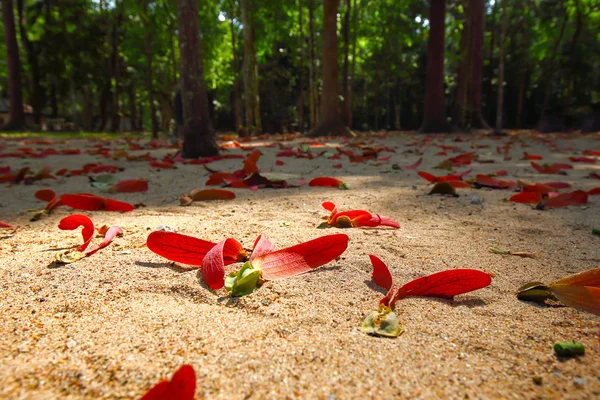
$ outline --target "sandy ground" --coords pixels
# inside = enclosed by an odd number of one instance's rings
[[[584,178],[592,171],[600,172],[600,164],[578,164],[565,176],[537,174],[522,157],[524,151],[543,155],[546,163],[562,162],[586,149],[600,150],[600,136],[574,137],[521,135],[511,152],[512,161],[505,161],[495,148],[508,140],[474,136],[470,142],[453,142],[456,135],[435,137],[433,142],[423,143],[424,137],[408,133],[364,139],[397,150],[387,162],[350,163],[344,155],[341,160],[282,158],[286,165],[273,167],[278,148],[262,146],[274,140],[253,142],[264,153],[258,167],[305,177],[335,176],[347,182],[350,191],[305,186],[288,189],[236,190],[235,200],[195,203],[190,207],[178,207],[178,195],[203,186],[208,174],[202,166],[179,164],[176,170],[152,170],[146,162],[113,161],[90,155],[53,156],[43,159],[0,158],[0,165],[78,169],[85,163],[100,161],[125,167],[117,178],[147,178],[150,186],[147,193],[117,194],[112,198],[148,206],[129,213],[85,212],[97,225],[120,225],[125,234],[94,256],[59,268],[48,267],[58,251],[80,244],[80,232],[58,230],[59,219],[77,212],[64,207],[42,221],[28,222],[34,210],[44,207],[32,194],[40,188],[50,188],[59,193],[90,192],[103,195],[82,176],[0,187],[0,220],[20,226],[15,232],[0,230],[1,311],[0,340],[0,397],[10,399],[138,398],[163,377],[170,377],[181,364],[191,363],[197,374],[197,398],[223,399],[478,398],[524,398],[591,399],[600,397],[600,317],[557,305],[544,307],[516,300],[515,289],[530,281],[550,282],[570,274],[600,266],[600,237],[592,235],[592,227],[600,227],[600,196],[591,197],[588,205],[546,211],[502,201],[513,193],[487,189],[460,189],[458,199],[426,195],[430,186],[413,171],[393,169],[392,164],[406,166],[423,157],[421,169],[441,176],[447,172],[432,167],[459,152],[437,157],[438,144],[455,145],[465,152],[476,146],[479,157],[495,163],[473,162],[471,175],[508,169],[510,179],[524,179],[536,182],[565,181],[584,191],[600,185],[600,181]],[[324,211],[322,201],[333,201],[341,210],[362,209],[392,217],[400,223],[401,229],[346,229],[351,244],[341,258],[313,272],[286,280],[268,283],[248,297],[230,298],[224,289],[213,293],[203,282],[199,272],[174,265],[145,248],[146,235],[163,224],[180,232],[216,242],[233,236],[249,249],[258,234],[266,234],[279,249],[342,229],[316,230]],[[421,298],[401,299],[396,309],[407,331],[395,340],[367,336],[358,329],[365,315],[376,308],[383,291],[370,282],[371,267],[367,254],[375,254],[389,265],[398,284],[450,268],[476,268],[495,275],[490,287],[457,297],[453,301]],[[97,141],[73,139],[53,145],[26,145],[24,140],[0,139],[3,154],[22,146],[89,149]],[[558,360],[552,349],[554,342],[573,339],[586,345],[585,357]],[[489,245],[517,251],[539,252],[535,260],[490,253]],[[211,168],[224,171],[239,170],[242,160],[232,159],[208,164]],[[328,147],[312,148],[313,154],[339,145],[339,141],[324,141]],[[104,142],[115,149],[124,147],[122,140]],[[150,152],[159,158],[173,150],[161,149]],[[222,154],[247,154],[240,148]],[[560,151],[554,153],[548,143],[556,143]],[[470,204],[475,195],[483,204]]]

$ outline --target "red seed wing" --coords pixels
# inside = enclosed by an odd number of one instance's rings
[[[518,203],[531,204],[535,204],[539,203],[542,199],[542,194],[538,192],[523,192],[514,195],[508,200],[514,202]]]
[[[386,264],[381,260],[377,257],[373,255],[369,255],[373,268],[372,279],[377,285],[386,289],[389,291],[393,284],[393,279],[390,271]]]
[[[104,210],[105,208],[105,200],[104,198],[89,194],[63,194],[60,198],[61,203],[69,207],[76,209],[91,211]]]
[[[557,285],[588,286],[595,287],[600,287],[600,267],[568,276],[557,281],[552,283],[550,286]]]
[[[104,240],[98,245],[93,246],[84,253],[84,257],[89,257],[99,250],[109,245],[116,236],[122,234],[121,228],[117,226],[111,226],[105,234]]]
[[[413,171],[414,170],[420,166],[423,160],[421,157],[417,162],[411,165],[402,168],[405,170]]]
[[[303,243],[258,257],[254,259],[252,264],[254,267],[262,269],[262,277],[266,280],[277,280],[301,274],[323,265],[333,260],[342,254],[346,250],[348,243],[348,236],[344,234],[326,235],[325,236]]]
[[[557,285],[553,284],[549,286],[550,291],[563,303],[574,308],[592,313],[600,316],[600,287],[563,285]]]
[[[436,176],[424,171],[419,171],[417,174],[424,179],[431,183],[435,182],[436,180]]]
[[[183,365],[174,375],[169,384],[169,400],[193,400],[194,398],[196,387],[196,376],[193,367],[190,365]]]
[[[577,205],[586,204],[588,200],[588,195],[586,192],[579,190],[573,192],[561,194],[555,197],[549,198],[543,201],[537,208],[547,209],[560,208],[573,205]]]
[[[47,189],[43,189],[35,192],[34,196],[41,201],[50,202],[56,199],[56,194],[53,190]]]
[[[224,267],[226,263],[224,255],[226,251],[226,247],[230,249],[235,248],[238,253],[243,252],[243,248],[241,244],[231,237],[218,243],[208,251],[202,261],[201,270],[204,280],[211,289],[218,290],[224,286],[224,276],[225,274]]]
[[[124,202],[108,198],[105,198],[105,210],[108,211],[129,212],[134,210],[134,206],[129,203]]]
[[[313,179],[309,182],[309,186],[316,187],[332,187],[337,188],[344,183],[342,181],[335,178],[329,177],[318,177]]]
[[[249,259],[250,263],[252,263],[254,259],[266,254],[271,253],[276,251],[275,247],[272,244],[268,238],[264,235],[260,235],[255,241],[254,248],[251,255]]]
[[[64,230],[74,230],[83,225],[82,235],[84,243],[77,248],[78,252],[83,252],[87,248],[93,237],[95,231],[93,222],[90,218],[84,215],[79,214],[75,214],[64,218],[59,222],[59,229]]]
[[[488,286],[491,282],[491,277],[482,271],[469,269],[456,269],[441,272],[420,278],[410,282],[399,288],[394,300],[412,296],[423,296],[449,298]]]
[[[111,186],[109,190],[113,193],[125,193],[144,192],[148,191],[148,181],[141,179],[127,179],[129,180],[124,180],[117,183]]]
[[[173,232],[163,231],[154,231],[147,237],[147,245],[150,250],[159,255],[172,261],[190,265],[200,266],[205,256],[215,245],[215,243],[189,236]]]

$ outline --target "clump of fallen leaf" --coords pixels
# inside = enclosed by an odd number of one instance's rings
[[[506,250],[498,248],[491,246],[490,251],[495,254],[506,255],[512,255],[521,257],[526,258],[535,258],[537,254],[538,253],[528,252],[518,252],[520,251],[515,252],[510,250]]]

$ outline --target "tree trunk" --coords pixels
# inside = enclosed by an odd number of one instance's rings
[[[234,77],[233,88],[233,95],[232,104],[234,119],[234,131],[236,131],[245,124],[243,122],[242,111],[239,70],[240,64],[238,54],[233,14],[235,9],[234,2],[232,1],[232,6],[230,22],[230,28],[233,56],[232,65],[232,69]]]
[[[521,22],[521,41],[522,39],[521,48],[521,65],[519,79],[519,90],[517,107],[516,118],[516,128],[519,129],[522,127],[522,114],[525,95],[528,54],[528,28],[526,22],[525,6],[523,8],[523,14]]]
[[[218,155],[219,151],[216,142],[216,136],[211,124],[203,69],[198,14],[198,0],[177,0],[178,11],[177,15],[181,62],[181,94],[183,106],[184,122],[184,141],[182,151],[182,158],[193,158]]]
[[[574,102],[575,98],[576,91],[578,84],[578,79],[577,67],[578,59],[577,46],[583,30],[583,16],[579,0],[574,0],[576,9],[576,27],[570,44],[571,62],[571,101]]]
[[[496,113],[495,133],[498,134],[502,133],[503,109],[504,93],[504,74],[505,52],[505,41],[507,26],[507,0],[502,0],[502,11],[501,34],[499,46],[499,54],[498,77],[498,93]]]
[[[260,112],[260,104],[258,82],[258,74],[254,41],[253,17],[252,12],[253,5],[251,0],[241,0],[241,5],[244,41],[244,83],[246,114],[246,127],[249,133],[253,130],[258,132],[262,131]]]
[[[342,93],[343,97],[342,110],[341,114],[344,125],[348,126],[349,124],[351,104],[349,98],[350,89],[349,82],[349,55],[350,41],[349,37],[350,25],[351,0],[346,0],[346,8],[342,27],[343,39],[343,53],[344,51],[343,59],[342,82]]]
[[[24,7],[23,0],[17,0],[17,5],[19,20],[19,25],[21,41],[22,45],[26,52],[27,58],[31,72],[31,103],[33,110],[34,121],[41,129],[41,117],[43,105],[42,100],[43,95],[39,65],[36,51],[34,50],[33,45],[29,40],[27,34],[27,21]]]
[[[10,107],[10,118],[7,125],[3,129],[8,130],[20,131],[25,129],[25,117],[23,109],[23,103],[21,77],[21,66],[16,36],[13,5],[12,0],[2,0],[2,9],[5,39],[7,51],[8,79]]]
[[[303,11],[302,0],[298,0],[299,18],[298,16],[300,44],[299,46],[300,50],[298,53],[299,55],[299,70],[298,83],[299,87],[298,112],[298,122],[299,130],[302,134],[305,131],[304,106],[304,50],[303,52],[304,47],[303,18]]]
[[[123,16],[124,6],[124,0],[121,0],[119,4],[115,4],[118,10],[115,14],[115,19],[113,24],[112,39],[112,81],[114,82],[113,93],[113,98],[111,108],[111,132],[116,132],[120,130],[120,110],[119,99],[121,90],[120,85],[119,46],[119,36],[120,22]]]
[[[568,13],[564,5],[564,0],[561,2],[561,6],[564,13],[564,17],[561,26],[559,34],[553,46],[551,55],[548,61],[548,67],[546,79],[542,109],[542,120],[544,115],[548,111],[548,107],[554,72],[555,66],[555,61],[557,53],[563,38],[567,22],[568,22]]]
[[[152,39],[153,34],[152,30],[153,28],[149,17],[148,10],[149,0],[145,0],[143,5],[142,16],[145,28],[144,31],[144,43],[146,59],[146,87],[148,98],[150,114],[152,134],[153,139],[158,139],[158,122],[156,116],[156,110],[153,89],[153,62]]]
[[[129,111],[131,123],[131,130],[135,132],[139,132],[141,130],[138,121],[137,111],[136,104],[135,87],[133,83],[128,88]]]
[[[482,71],[483,61],[484,37],[485,0],[469,0],[469,13],[471,29],[470,66],[470,90],[469,96],[470,100],[468,106],[470,114],[469,124],[471,128],[478,129],[490,129],[482,114]]]
[[[347,110],[348,120],[347,124],[348,128],[352,128],[353,118],[352,100],[353,96],[353,91],[352,89],[355,78],[356,64],[357,35],[358,27],[358,17],[359,9],[357,6],[357,1],[353,0],[353,24],[352,29],[353,33],[352,44],[352,58],[351,75],[351,79],[348,83],[348,93],[347,93],[349,106]]]
[[[466,118],[467,94],[469,83],[469,66],[470,68],[469,60],[471,37],[468,2],[465,2],[465,14],[459,48],[459,64],[457,74],[457,81],[456,98],[454,106],[454,124],[459,128],[466,129]]]
[[[337,26],[337,13],[339,0],[323,0],[324,9],[323,16],[322,53],[322,64],[323,90],[321,102],[321,110],[319,124],[307,135],[312,136],[324,136],[328,135],[341,136],[349,136],[350,132],[344,125],[339,111],[338,90],[338,49]]]
[[[310,120],[310,128],[313,129],[316,125],[316,97],[317,99],[316,82],[315,60],[314,51],[314,0],[309,0],[309,94],[310,100],[309,104]]]
[[[429,15],[430,30],[428,39],[427,62],[427,77],[424,110],[424,118],[419,132],[428,133],[434,133],[451,132],[452,128],[446,119],[444,107],[444,55],[445,17],[445,0],[431,0],[430,4]]]

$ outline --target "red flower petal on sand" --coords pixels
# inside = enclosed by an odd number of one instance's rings
[[[90,218],[84,215],[79,214],[75,214],[64,218],[59,222],[59,229],[64,230],[74,230],[83,225],[82,234],[84,243],[77,248],[77,251],[82,252],[87,248],[93,237],[95,231],[93,222]]]
[[[105,202],[104,198],[89,194],[64,194],[60,196],[60,201],[67,206],[75,209],[91,211],[104,210],[105,208]]]
[[[256,258],[269,253],[275,252],[276,250],[275,248],[267,237],[263,235],[261,235],[256,239],[252,253],[249,259],[250,264]]]
[[[510,197],[509,201],[515,202],[518,203],[531,204],[535,204],[539,203],[542,199],[542,193],[538,192],[521,192],[523,193],[516,194],[511,197]]]
[[[522,192],[534,192],[542,194],[547,194],[552,192],[556,192],[557,188],[548,185],[537,183],[536,184],[530,185],[526,185],[522,186]]]
[[[596,179],[600,179],[600,173],[596,172],[592,173],[591,173],[587,176],[590,178]]]
[[[278,166],[283,166],[285,163],[284,162],[280,160],[276,160],[275,165]]]
[[[204,280],[211,289],[218,290],[224,286],[224,277],[225,273],[224,268],[226,261],[224,254],[228,251],[225,249],[236,249],[238,254],[243,252],[243,247],[238,241],[232,238],[228,238],[218,243],[206,253],[201,266],[201,270]]]
[[[209,186],[216,185],[220,185],[225,183],[225,179],[233,177],[233,174],[228,172],[216,172],[211,174],[208,180],[206,181],[205,185]]]
[[[92,255],[99,250],[109,245],[112,241],[117,235],[121,235],[123,233],[120,227],[116,226],[112,226],[106,231],[104,239],[99,245],[95,245],[88,249],[84,254],[87,257]]]
[[[13,229],[17,227],[15,226],[10,224],[3,221],[0,221],[0,228],[4,228]]]
[[[318,177],[313,179],[309,182],[309,186],[314,187],[329,187],[340,188],[340,186],[345,185],[343,184],[345,183],[338,179],[330,177]]]
[[[469,188],[470,186],[468,183],[460,180],[450,180],[446,182],[455,188]]]
[[[569,160],[572,162],[591,163],[596,163],[596,159],[595,158],[587,157],[579,156],[581,157],[569,157]]]
[[[336,207],[334,203],[330,202],[323,202],[322,205],[325,209],[331,212],[334,212],[336,209]]]
[[[417,174],[429,182],[432,183],[436,182],[436,176],[424,171],[419,171]]]
[[[546,199],[539,203],[535,208],[542,210],[547,209],[560,208],[572,205],[577,205],[586,204],[588,200],[588,195],[585,191],[577,190],[577,191],[561,194],[557,196]]]
[[[254,173],[258,173],[259,171],[258,166],[257,168],[257,163],[260,158],[262,154],[259,150],[254,150],[247,156],[243,163],[244,165],[244,171],[246,175],[250,175]]]
[[[510,187],[510,182],[496,179],[483,174],[477,174],[475,182],[482,186],[500,189],[506,189]]]
[[[366,227],[389,226],[394,228],[398,228],[401,226],[396,221],[391,218],[386,216],[382,216],[378,214],[372,214],[365,212],[366,213],[356,218],[352,219],[352,226],[356,227],[360,227],[362,226]],[[369,214],[368,217],[366,214]]]
[[[105,211],[109,211],[128,212],[133,211],[134,207],[129,203],[107,198],[105,198]]]
[[[53,190],[47,189],[43,189],[35,192],[34,196],[38,199],[42,201],[49,202],[54,201],[56,198],[56,194]]]
[[[405,170],[413,171],[414,170],[420,166],[423,160],[421,157],[417,162],[411,165],[402,168]]]
[[[524,155],[523,160],[542,160],[543,158],[542,156],[534,154],[530,154],[526,152],[524,152]]]
[[[508,176],[508,171],[504,170],[499,170],[495,172],[495,175],[498,176]]]
[[[566,189],[571,187],[571,184],[564,182],[547,182],[549,183],[545,183],[545,185],[550,186],[556,189]]]
[[[130,179],[124,180],[113,185],[108,189],[112,193],[126,193],[143,192],[148,191],[148,181],[143,179]]]
[[[377,285],[384,288],[389,290],[393,284],[393,279],[388,267],[384,262],[377,257],[373,255],[369,255],[373,268],[372,278]]]
[[[391,304],[400,299],[411,296],[419,296],[449,298],[486,287],[491,283],[491,277],[482,271],[470,269],[456,269],[437,273],[414,280],[399,288],[393,298]]]
[[[205,256],[215,245],[215,243],[189,236],[173,232],[163,231],[154,231],[148,236],[146,244],[151,251],[171,261],[177,262],[190,265],[200,266]]]
[[[325,236],[281,250],[263,255],[254,259],[252,265],[262,270],[262,277],[266,280],[277,280],[301,274],[323,265],[333,260],[342,254],[346,250],[348,243],[348,236],[344,234],[337,234]]]
[[[150,389],[140,400],[193,400],[194,398],[196,387],[196,376],[193,367],[190,365],[184,365],[175,372],[171,381],[163,380]]]
[[[595,187],[597,188],[591,189],[589,192],[588,190],[588,195],[600,195],[600,187]]]

